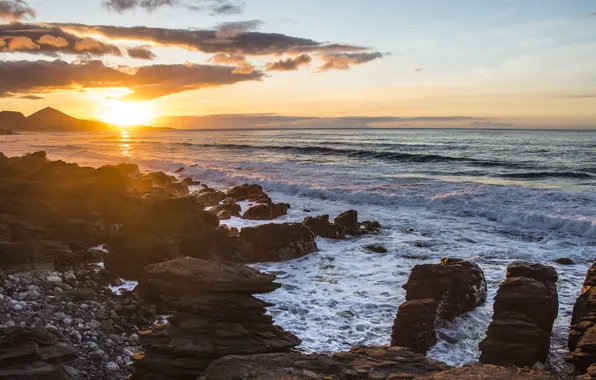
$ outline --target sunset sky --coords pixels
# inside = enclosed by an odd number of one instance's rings
[[[15,110],[29,114],[49,105],[77,117],[107,119],[115,115],[144,113],[146,117],[269,113],[288,116],[338,118],[362,116],[380,126],[456,126],[596,128],[596,3],[591,0],[323,0],[288,1],[272,0],[31,0],[27,1],[0,0],[0,110]]]

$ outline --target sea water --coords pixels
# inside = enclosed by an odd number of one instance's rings
[[[171,173],[184,166],[184,174],[220,189],[247,182],[261,184],[276,202],[290,202],[292,209],[276,222],[301,221],[307,215],[331,214],[331,218],[348,209],[358,209],[361,220],[378,220],[384,227],[380,233],[339,241],[317,238],[318,252],[290,262],[258,264],[257,269],[276,274],[282,288],[261,298],[276,304],[269,310],[277,324],[301,337],[303,351],[325,353],[348,349],[353,345],[380,345],[389,343],[393,318],[406,293],[402,287],[415,264],[438,263],[441,257],[456,257],[474,261],[484,270],[488,284],[487,303],[440,328],[441,339],[428,355],[456,366],[479,359],[478,345],[491,321],[493,298],[510,262],[519,260],[552,264],[558,272],[559,314],[554,326],[550,363],[562,368],[572,308],[584,277],[596,254],[596,132],[574,131],[434,130],[292,130],[190,131],[107,134],[56,133],[1,136],[0,151],[9,156],[43,150],[51,157],[93,166],[126,161],[138,163],[142,170],[162,170]],[[386,246],[387,254],[370,253],[362,247],[373,243]],[[223,223],[239,227],[263,223],[235,218]],[[574,265],[560,265],[553,262],[554,258],[572,258]]]

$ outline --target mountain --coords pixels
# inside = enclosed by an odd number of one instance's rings
[[[119,130],[119,126],[108,123],[92,120],[77,119],[51,107],[47,107],[27,117],[21,113],[12,111],[4,111],[0,112],[0,128],[16,131],[34,132],[55,131],[73,131],[96,132]],[[134,130],[148,130],[152,131],[165,130],[170,130],[173,128],[156,128],[144,126],[133,126]]]

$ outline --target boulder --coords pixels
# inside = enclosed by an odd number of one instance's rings
[[[169,324],[156,326],[150,331],[140,333],[140,340],[146,353],[135,357],[135,378],[142,379],[197,378],[214,360],[227,355],[245,355],[284,352],[300,344],[300,340],[293,335],[274,325],[271,317],[266,314],[266,308],[271,305],[256,298],[253,294],[270,292],[281,286],[273,282],[276,276],[263,273],[243,265],[202,260],[191,258],[180,258],[164,263],[148,266],[137,288],[142,297],[174,309],[176,313],[168,319]]]
[[[437,337],[435,327],[437,316],[438,303],[435,299],[428,298],[403,302],[398,309],[397,315],[394,321],[391,338],[391,346],[397,346],[406,347],[417,353],[424,354],[437,342]]]
[[[284,215],[286,215],[290,205],[285,203],[281,203],[277,204],[273,203],[264,203],[260,204],[254,205],[247,209],[242,217],[243,219],[252,220],[272,220]]]
[[[234,187],[230,189],[226,192],[226,196],[231,199],[235,201],[248,201],[256,203],[271,203],[270,197],[265,193],[260,185],[252,184],[243,184],[243,185]]]
[[[557,274],[554,268],[542,264],[520,263],[513,263],[508,266],[506,279],[501,284],[495,298],[493,320],[487,331],[487,336],[480,344],[481,355],[479,360],[485,364],[525,366],[531,367],[537,362],[545,363],[548,355],[550,346],[550,338],[554,321],[558,314],[558,297],[556,288]]]
[[[568,346],[571,354],[566,358],[569,362],[573,363],[580,372],[585,373],[592,366],[596,366],[596,286],[596,260],[587,272],[583,285],[582,292],[574,305],[569,334]]]
[[[364,247],[366,250],[377,253],[386,253],[389,251],[384,246],[377,244],[372,244],[374,245],[369,245]]]
[[[521,369],[513,367],[500,367],[492,365],[472,365],[460,368],[456,368],[423,376],[417,376],[414,380],[476,380],[480,379],[487,380],[555,380],[558,378],[555,375],[547,371],[538,369]]]
[[[183,183],[188,186],[196,186],[201,185],[201,182],[199,181],[194,180],[193,178],[187,177],[182,180],[182,184]]]
[[[482,269],[477,264],[459,259],[443,258],[440,264],[427,264],[417,265],[413,268],[407,283],[403,287],[406,291],[406,301],[399,307],[397,315],[394,321],[391,345],[408,347],[416,352],[425,353],[437,340],[435,329],[435,325],[440,325],[445,321],[451,321],[457,316],[472,310],[484,302],[486,298],[487,286]]]
[[[195,197],[197,201],[207,207],[215,206],[216,205],[226,198],[226,196],[224,192],[208,187],[194,192],[191,195]]]
[[[302,223],[307,226],[318,236],[338,240],[345,239],[345,228],[341,225],[334,223],[329,223],[329,215],[323,215],[315,217],[306,217]]]
[[[223,203],[216,206],[209,210],[209,212],[217,216],[220,220],[224,220],[229,219],[233,216],[240,217],[241,208],[236,202],[226,200]]]
[[[368,221],[358,222],[358,212],[354,210],[350,210],[341,214],[334,219],[334,223],[344,227],[346,234],[355,236],[358,235],[374,233],[378,232],[381,228],[380,223],[375,221]]]
[[[275,224],[271,223],[252,227],[246,227],[241,230],[240,235],[240,241],[243,246],[244,251],[242,257],[238,259],[245,262],[266,262],[285,261],[304,256],[317,250],[314,233],[306,226],[300,223],[291,223]]]

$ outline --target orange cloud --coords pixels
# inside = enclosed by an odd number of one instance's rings
[[[43,35],[38,41],[37,39],[37,43],[41,45],[47,45],[58,48],[63,48],[69,46],[69,42],[65,39],[61,37],[57,37],[50,35]]]

